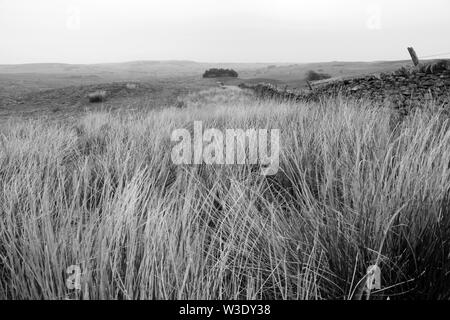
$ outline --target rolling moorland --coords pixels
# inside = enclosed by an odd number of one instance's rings
[[[123,64],[81,66],[53,65],[0,66],[0,263],[0,298],[57,299],[359,299],[450,299],[450,119],[438,108],[438,102],[429,101],[437,107],[418,109],[399,118],[396,110],[370,101],[331,97],[309,102],[284,101],[257,97],[251,91],[238,88],[237,84],[265,81],[295,89],[305,88],[304,76],[310,70],[327,73],[336,79],[396,70],[410,62],[357,63],[212,65],[189,62],[138,62]],[[190,128],[199,119],[209,128],[281,128],[280,171],[274,176],[263,177],[251,165],[174,165],[171,160],[171,133],[175,128]],[[240,74],[238,79],[209,79],[202,79],[201,74],[209,67],[233,68]],[[366,270],[372,264],[381,268],[381,289],[365,291]],[[66,284],[68,266],[78,265],[83,271],[81,291],[69,289]],[[86,93],[106,89],[110,94],[104,103],[91,104],[86,98]]]
[[[49,115],[60,119],[89,110],[97,110],[99,106],[88,104],[86,97],[89,92],[104,90],[110,92],[110,97],[102,107],[108,109],[147,109],[176,104],[178,97],[207,88],[217,87],[217,79],[202,79],[200,75],[206,70],[213,67],[234,68],[239,74],[239,78],[218,79],[226,85],[237,85],[243,82],[250,84],[266,82],[295,89],[305,88],[305,75],[311,70],[328,74],[335,78],[348,77],[390,71],[408,64],[408,61],[385,62],[340,62],[301,64],[216,64],[185,61],[138,61],[124,63],[87,65],[49,64],[0,65],[0,119],[11,115],[32,116]],[[136,90],[126,89],[126,83],[136,84]]]

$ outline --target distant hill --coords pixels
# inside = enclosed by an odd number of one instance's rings
[[[49,74],[95,74],[99,76],[103,74],[113,75],[120,75],[149,76],[153,77],[162,76],[170,76],[197,75],[201,76],[206,69],[215,68],[235,69],[240,75],[249,77],[253,75],[263,78],[268,78],[287,81],[300,79],[310,70],[328,73],[334,76],[345,75],[356,75],[375,72],[387,71],[397,69],[401,66],[410,63],[410,61],[390,61],[368,62],[338,62],[316,63],[304,63],[292,64],[284,63],[280,64],[266,63],[205,63],[189,61],[130,61],[132,62],[114,63],[90,64],[39,63],[10,65],[0,65],[0,74],[36,73]]]
[[[23,64],[11,65],[0,65],[0,74],[23,74],[27,73],[52,74],[89,74],[125,77],[130,77],[134,78],[139,77],[165,77],[202,75],[205,69],[214,68],[224,68],[244,70],[253,70],[266,67],[268,64],[250,63],[201,63],[189,61],[131,61],[133,62],[94,64],[74,64],[52,63]]]

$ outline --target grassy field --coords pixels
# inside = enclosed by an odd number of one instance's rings
[[[450,299],[450,122],[441,115],[425,111],[416,113],[400,121],[391,110],[371,108],[370,103],[335,100],[306,105],[256,100],[248,93],[235,89],[215,89],[186,96],[187,108],[115,113],[102,112],[88,113],[74,123],[38,120],[10,119],[0,130],[0,298],[54,299],[361,299],[367,267],[373,264],[381,267],[382,289],[371,292],[370,299]],[[191,128],[194,120],[202,120],[207,128],[281,128],[280,171],[274,176],[264,177],[250,165],[207,166],[172,165],[170,133],[177,128]],[[82,269],[81,290],[71,290],[66,287],[67,267],[77,264]]]

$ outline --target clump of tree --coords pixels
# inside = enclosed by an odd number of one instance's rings
[[[329,74],[317,72],[312,70],[311,70],[307,72],[306,76],[306,80],[311,81],[315,81],[327,79],[331,78],[331,76]]]
[[[236,78],[238,77],[238,73],[234,70],[230,69],[223,69],[213,68],[204,72],[203,77],[204,78],[211,78],[228,77],[232,77]]]

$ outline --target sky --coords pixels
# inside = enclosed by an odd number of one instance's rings
[[[0,0],[0,64],[39,63],[86,63],[119,62],[139,60],[191,60],[201,62],[283,62],[364,61],[410,59],[406,47],[413,46],[420,57],[450,52],[450,43],[448,36],[450,29],[450,0],[202,0]]]

